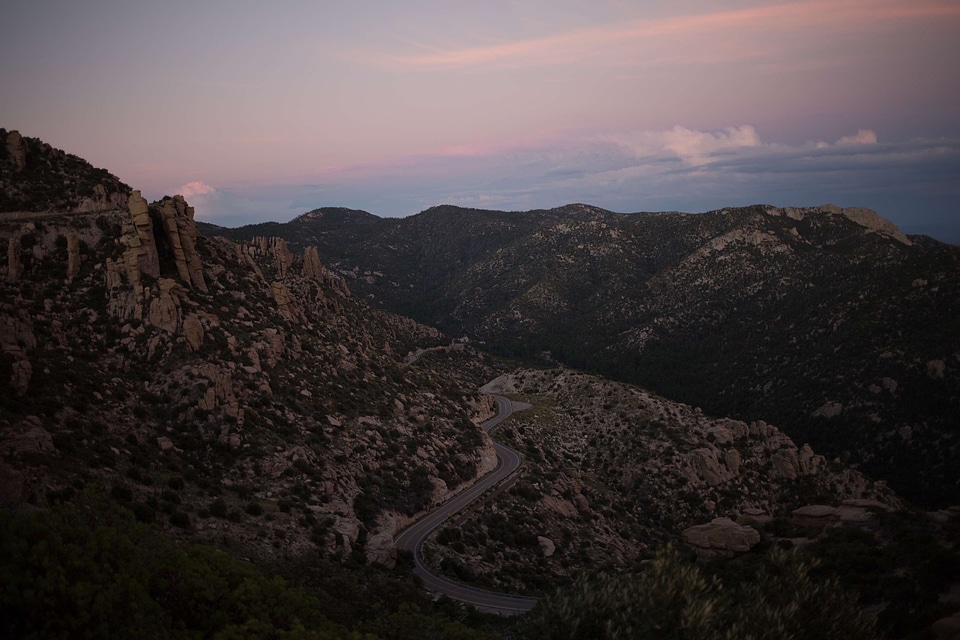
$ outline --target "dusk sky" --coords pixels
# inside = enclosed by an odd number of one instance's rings
[[[905,230],[960,244],[960,3],[955,0],[734,0],[405,2],[375,1],[180,2],[36,0],[4,4],[0,57],[0,126],[39,138],[109,170],[151,199],[182,192],[202,219],[229,226],[264,220],[284,221],[319,206],[346,206],[385,216],[406,216],[441,203],[517,211],[583,202],[622,212],[676,210],[693,212],[757,203],[799,207],[829,203],[873,208]]]

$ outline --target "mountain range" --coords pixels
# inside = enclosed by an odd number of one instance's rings
[[[478,342],[496,353],[583,369],[642,386],[715,415],[776,423],[797,441],[891,483],[896,490],[920,506],[944,506],[956,502],[960,489],[960,306],[960,248],[920,236],[906,236],[871,210],[833,207],[779,208],[767,205],[723,209],[702,214],[662,213],[618,214],[585,205],[570,205],[547,211],[509,212],[471,210],[442,205],[404,219],[382,219],[361,211],[319,208],[284,224],[269,223],[228,230],[200,225],[208,233],[240,238],[267,233],[285,238],[291,245],[316,244],[330,267],[373,304]]]
[[[565,610],[578,576],[643,575],[658,549],[674,544],[739,585],[777,549],[797,547],[823,566],[825,585],[856,589],[884,635],[908,637],[955,610],[950,589],[960,579],[958,487],[958,248],[904,234],[872,212],[862,209],[746,207],[701,214],[616,214],[582,204],[524,213],[438,207],[402,220],[345,209],[318,209],[289,222],[228,229],[196,222],[193,209],[181,195],[150,202],[110,173],[38,140],[0,129],[0,241],[8,253],[0,271],[0,503],[0,564],[21,588],[1,594],[17,638],[54,624],[65,636],[98,623],[115,635],[132,633],[114,614],[123,604],[76,604],[106,584],[143,585],[163,625],[213,637],[269,623],[280,637],[539,637],[551,611]],[[479,587],[545,598],[528,622],[485,618],[446,600],[416,595],[410,561],[393,542],[400,530],[497,466],[491,439],[479,426],[497,411],[491,394],[504,394],[532,407],[509,418],[493,434],[523,455],[521,470],[432,535],[421,552],[433,571]],[[254,598],[274,605],[272,613],[212,599],[208,585],[233,579],[204,573],[215,565],[195,544],[211,545],[299,591]],[[105,578],[113,550],[64,545],[70,537],[144,535],[145,526],[186,555],[150,553]],[[336,630],[300,635],[304,598]],[[760,624],[790,608],[756,602],[751,615]],[[247,598],[268,583],[247,575],[231,597]]]

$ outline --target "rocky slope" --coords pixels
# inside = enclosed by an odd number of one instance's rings
[[[480,379],[469,376],[472,351],[461,349],[407,363],[408,353],[445,341],[438,331],[372,308],[352,296],[346,283],[323,266],[315,249],[295,256],[280,238],[257,238],[250,242],[203,238],[197,231],[191,207],[179,196],[149,204],[134,190],[121,208],[31,216],[0,214],[0,241],[8,251],[0,282],[0,502],[17,508],[69,495],[86,482],[102,485],[146,521],[157,521],[174,533],[235,545],[254,555],[294,555],[317,546],[327,554],[360,555],[389,565],[394,562],[393,534],[413,516],[497,464],[479,423],[493,413],[492,401],[476,392]]]
[[[777,428],[761,421],[751,423],[706,417],[699,409],[670,401],[630,385],[613,382],[569,370],[522,370],[495,380],[484,389],[530,401],[535,408],[517,415],[494,436],[525,455],[524,467],[512,487],[437,533],[425,553],[439,570],[492,587],[519,590],[560,584],[586,573],[632,566],[661,544],[683,538],[704,558],[727,557],[749,550],[761,540],[758,530],[776,518],[803,517],[803,509],[818,505],[825,523],[839,520],[841,507],[862,516],[868,505],[881,510],[899,508],[899,499],[884,485],[816,454],[806,443],[800,447]]]
[[[53,147],[36,138],[24,137],[17,131],[0,129],[0,211],[28,213],[79,211],[94,211],[124,206],[131,189],[116,177],[103,169],[96,169],[80,158]]]
[[[476,390],[506,368],[460,339],[453,347],[440,331],[368,305],[368,296],[427,301],[445,318],[477,318],[472,330],[490,341],[499,322],[512,330],[557,321],[559,307],[576,326],[591,289],[576,297],[533,297],[547,304],[521,307],[506,293],[530,291],[523,278],[588,278],[603,314],[609,289],[625,300],[617,260],[587,269],[560,269],[564,254],[538,226],[546,218],[569,243],[591,229],[605,242],[579,244],[591,255],[616,256],[606,213],[579,206],[530,216],[440,209],[416,218],[416,242],[404,238],[403,223],[347,210],[314,211],[291,226],[266,224],[245,238],[204,237],[189,205],[180,195],[150,203],[103,172],[36,141],[14,136],[0,151],[6,211],[0,206],[0,245],[8,251],[0,267],[0,509],[19,512],[67,500],[83,511],[91,484],[173,538],[203,540],[316,579],[332,561],[343,571],[323,583],[345,601],[377,566],[395,563],[393,536],[406,522],[497,464],[488,440],[477,425],[492,414],[492,398]],[[426,552],[438,570],[496,588],[540,593],[580,573],[634,567],[660,542],[682,539],[703,558],[723,557],[750,549],[789,523],[809,538],[839,522],[871,523],[901,503],[890,490],[762,420],[725,419],[634,387],[567,370],[523,370],[496,379],[487,389],[527,400],[535,407],[504,424],[500,436],[526,456],[522,472],[436,536]],[[878,591],[878,600],[923,589],[922,598],[904,597],[906,625],[955,580],[956,509],[901,519],[904,546],[895,547],[885,529],[876,534],[895,559],[918,547],[911,564],[884,565],[877,575],[902,581]],[[106,196],[87,203],[72,186],[31,214],[20,196],[54,184],[99,185]],[[900,237],[865,213],[824,214],[861,226],[866,219],[879,246],[916,250],[925,240]],[[678,276],[678,286],[662,286],[657,317],[696,307]],[[911,302],[919,308],[953,285],[931,276]],[[386,241],[376,270],[346,266],[372,254],[363,237]],[[879,380],[872,396],[906,396],[903,376]],[[579,334],[573,345],[615,345],[596,329]],[[954,364],[933,362],[921,374],[949,382]],[[429,279],[424,294],[405,262],[411,251]],[[651,274],[685,273],[674,259],[651,263]],[[404,637],[377,612],[342,619],[378,617],[380,634]],[[711,219],[664,215],[665,229]],[[850,418],[850,404],[823,407],[822,414]],[[937,564],[936,586],[916,569],[924,562]],[[649,245],[689,242],[688,236],[664,234]],[[466,277],[477,278],[469,299],[456,293]],[[451,215],[468,233],[454,237],[447,230]],[[738,234],[730,243],[710,241],[718,252],[742,244]],[[540,350],[540,333],[530,330],[526,349]],[[387,588],[371,581],[364,594],[400,585],[392,575]],[[688,271],[702,277],[716,266],[708,261]],[[781,212],[794,222],[824,213]],[[528,250],[550,247],[541,257],[520,255],[523,242]],[[693,312],[672,327],[700,326]],[[668,334],[666,330],[644,348],[645,358]],[[299,227],[298,245],[283,239]],[[908,350],[879,360],[899,362]]]
[[[321,209],[270,230],[292,242],[316,245],[357,294],[455,335],[467,335],[502,353],[542,358],[640,384],[670,398],[698,406],[712,414],[774,423],[794,438],[879,477],[920,505],[954,504],[960,494],[960,435],[955,417],[960,410],[960,249],[922,237],[907,237],[871,210],[828,206],[800,209],[759,206],[724,209],[702,214],[617,214],[584,205],[572,205],[547,211],[503,212],[437,207],[407,219],[380,219],[363,212]],[[257,232],[257,226],[216,232],[241,237]]]

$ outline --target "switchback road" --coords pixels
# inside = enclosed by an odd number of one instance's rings
[[[494,441],[493,445],[498,459],[498,465],[495,470],[466,490],[450,499],[404,530],[396,539],[396,548],[413,552],[415,565],[414,572],[422,579],[425,589],[473,605],[479,609],[505,615],[515,615],[529,611],[537,603],[535,598],[504,594],[468,586],[435,574],[428,569],[422,559],[421,548],[423,542],[431,532],[442,524],[449,518],[469,505],[486,491],[512,474],[520,465],[522,459],[519,453]],[[498,407],[498,414],[481,425],[488,432],[516,411],[530,407],[513,403],[505,397],[493,395]]]

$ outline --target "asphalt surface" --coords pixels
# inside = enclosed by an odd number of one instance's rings
[[[395,541],[396,548],[413,552],[415,565],[414,572],[422,579],[424,587],[428,590],[474,606],[479,609],[504,615],[516,615],[529,611],[538,602],[535,598],[505,594],[468,586],[435,574],[426,567],[421,555],[422,543],[432,531],[441,525],[449,518],[469,505],[487,490],[508,477],[520,466],[522,459],[519,453],[494,441],[493,445],[498,459],[497,468],[472,486],[441,505],[400,533]],[[480,426],[488,432],[508,417],[515,411],[530,407],[513,403],[507,398],[495,394],[494,398],[498,406],[498,414]]]

